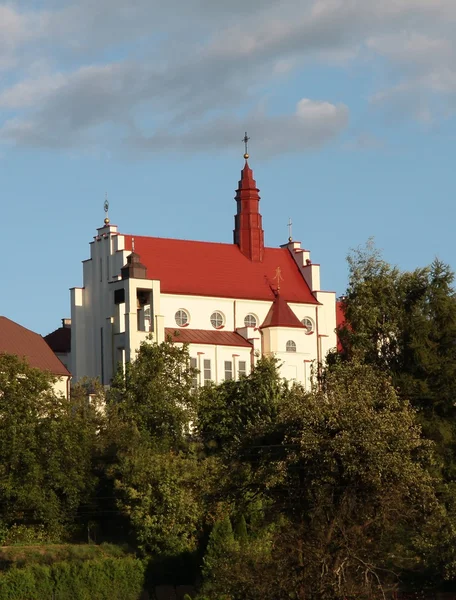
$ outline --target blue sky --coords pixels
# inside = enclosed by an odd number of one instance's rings
[[[82,284],[82,261],[88,257],[88,244],[102,222],[105,191],[109,195],[111,220],[124,233],[231,242],[235,204],[233,199],[242,163],[244,130],[250,134],[250,160],[260,191],[266,243],[274,247],[286,241],[288,217],[293,218],[293,237],[311,250],[313,261],[322,264],[322,287],[343,294],[347,281],[346,252],[374,236],[386,259],[407,270],[430,263],[436,255],[456,269],[454,146],[456,139],[456,2],[449,0],[235,0],[223,4],[207,0],[134,0],[24,1],[0,3],[0,232],[3,251],[0,313],[44,335],[59,326],[61,318],[70,315],[68,288]]]

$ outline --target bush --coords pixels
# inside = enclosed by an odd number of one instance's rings
[[[145,566],[141,561],[132,557],[110,558],[80,562],[64,562],[56,563],[50,566],[42,565],[34,565],[21,569],[13,568],[0,575],[0,600],[44,600],[48,598],[56,600],[139,600],[144,586]]]

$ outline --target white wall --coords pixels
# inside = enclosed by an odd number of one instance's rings
[[[134,360],[141,342],[149,337],[149,332],[137,331],[137,289],[150,290],[153,300],[153,341],[164,341],[164,327],[177,328],[175,314],[180,309],[186,310],[191,318],[187,328],[215,331],[209,319],[214,311],[224,314],[225,323],[221,331],[237,331],[248,340],[254,338],[254,350],[275,355],[284,363],[281,370],[284,377],[308,383],[309,362],[323,359],[327,352],[336,346],[335,329],[336,325],[335,294],[315,290],[314,295],[321,305],[290,303],[290,307],[299,319],[310,318],[316,327],[311,335],[298,328],[280,328],[276,331],[258,329],[263,322],[273,301],[263,301],[169,294],[161,294],[159,281],[132,279],[121,280],[120,270],[126,263],[130,252],[125,250],[125,237],[118,234],[116,226],[109,225],[100,229],[90,245],[90,259],[83,262],[83,287],[71,289],[72,321],[71,371],[75,381],[84,376],[103,378],[104,385],[109,383],[119,360],[126,361]],[[246,360],[250,367],[252,353],[249,348],[190,344],[190,356],[210,357],[216,382],[224,379],[224,360],[233,360],[232,354],[240,354],[234,360]],[[304,276],[319,287],[319,267],[306,265],[310,255],[307,251],[302,251],[298,242],[293,242],[288,247]],[[244,328],[244,320],[247,314],[253,314],[257,317],[257,330]],[[125,289],[125,304],[115,305],[114,291],[121,288]],[[285,351],[287,339],[294,339],[298,347],[294,357]]]
[[[58,377],[54,384],[53,383],[53,388],[56,394],[59,395],[63,395],[67,400],[68,398],[69,384],[69,379],[71,379],[67,376],[61,376],[63,377]]]

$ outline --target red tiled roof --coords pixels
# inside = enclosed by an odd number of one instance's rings
[[[136,252],[140,255],[141,261],[147,268],[147,278],[161,280],[161,292],[166,293],[260,300],[273,300],[274,277],[279,266],[281,270],[281,294],[289,302],[318,304],[300,272],[292,256],[287,248],[265,248],[263,262],[253,262],[243,255],[236,244],[227,244],[138,236],[134,236]],[[125,235],[126,250],[131,250],[131,235]]]
[[[218,345],[242,347],[247,347],[251,348],[252,346],[248,341],[239,334],[235,332],[225,331],[216,331],[182,328],[165,328],[165,337],[174,342],[199,344]]]
[[[0,316],[0,353],[12,354],[25,359],[31,367],[35,367],[44,371],[50,371],[53,375],[64,376],[70,376],[70,374],[45,341],[40,335],[29,330],[5,317]]]
[[[263,323],[260,328],[275,327],[286,327],[305,328],[303,324],[299,320],[280,293],[278,294],[270,308],[268,313]]]
[[[337,299],[336,304],[336,327],[341,328],[346,325],[343,301]],[[338,335],[337,340],[337,348],[338,352],[343,352],[343,348]]]
[[[57,353],[69,353],[71,350],[71,327],[61,327],[44,337],[44,339],[52,350]]]

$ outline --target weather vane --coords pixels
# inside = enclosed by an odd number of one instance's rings
[[[277,292],[281,291],[280,290],[280,282],[283,281],[283,278],[281,274],[281,268],[279,267],[277,267],[273,281],[275,281],[277,282],[276,286],[277,288]]]
[[[104,210],[106,216],[104,220],[104,222],[107,226],[110,222],[110,220],[108,215],[109,207],[109,203],[107,195],[107,193],[105,193]]]
[[[249,138],[246,131],[245,134],[245,135],[242,141],[244,142],[245,147],[245,151],[244,158],[247,160],[249,158],[248,149],[248,143],[250,139],[250,136]]]
[[[291,242],[292,240],[292,221],[290,216],[287,226],[288,226],[288,236],[289,234],[288,241]]]

